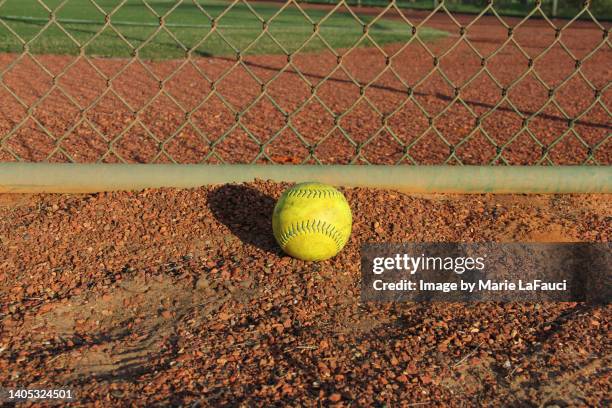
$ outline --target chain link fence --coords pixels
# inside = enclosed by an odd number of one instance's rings
[[[381,7],[355,9],[344,0],[328,6],[301,2],[203,1],[0,0],[0,162],[157,163],[236,163],[552,165],[567,164],[610,165],[612,156],[610,104],[612,100],[609,23],[599,20],[587,0],[571,19],[551,19],[539,1],[522,17],[501,16],[494,1],[484,2],[476,15],[457,14],[444,0],[428,11],[405,10],[394,0]]]

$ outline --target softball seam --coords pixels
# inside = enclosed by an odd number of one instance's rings
[[[331,238],[334,242],[338,251],[342,250],[343,242],[341,232],[334,227],[334,225],[321,220],[306,220],[299,223],[292,224],[283,232],[279,238],[279,242],[282,248],[284,249],[288,242],[295,237],[302,234],[311,233],[321,233]]]
[[[287,197],[312,198],[332,198],[341,196],[343,197],[342,193],[336,190],[324,190],[320,189],[316,190],[300,189],[295,190],[291,190],[287,193]]]

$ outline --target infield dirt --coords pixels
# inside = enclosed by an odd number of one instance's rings
[[[608,242],[611,232],[609,195],[415,195],[364,189],[344,189],[354,215],[354,232],[346,248],[333,260],[309,264],[283,255],[273,240],[270,218],[273,205],[286,185],[260,182],[184,190],[168,189],[86,195],[0,196],[0,382],[5,387],[49,388],[60,385],[73,388],[80,405],[97,406],[112,404],[204,406],[237,405],[397,405],[408,402],[426,405],[603,406],[610,393],[610,307],[571,303],[420,303],[382,304],[359,302],[359,248],[364,242],[451,241],[579,241]]]

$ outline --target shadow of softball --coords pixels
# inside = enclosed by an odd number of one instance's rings
[[[223,185],[210,192],[208,196],[208,203],[215,218],[221,223],[228,227],[232,233],[245,243],[253,245],[265,251],[276,254],[282,254],[273,236],[271,216],[275,205],[275,199],[251,187],[240,185]]]

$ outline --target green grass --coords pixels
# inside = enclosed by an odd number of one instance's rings
[[[327,13],[319,10],[307,10],[307,17],[294,7],[288,8],[270,22],[268,31],[278,42],[280,46],[266,34],[253,43],[262,33],[262,20],[268,21],[279,9],[280,5],[256,3],[249,3],[257,16],[244,4],[238,3],[226,11],[231,2],[211,1],[196,1],[205,13],[192,0],[184,1],[165,17],[166,29],[160,30],[158,15],[165,15],[176,4],[176,0],[148,1],[151,11],[139,0],[130,0],[111,15],[111,21],[115,29],[103,27],[105,13],[110,13],[122,1],[114,0],[96,0],[101,10],[95,7],[90,0],[70,0],[65,6],[57,9],[62,0],[44,0],[47,6],[54,10],[62,28],[54,23],[49,24],[49,12],[35,0],[0,0],[0,19],[26,42],[29,50],[34,53],[55,54],[78,54],[82,45],[87,55],[111,57],[130,57],[136,48],[141,58],[157,60],[184,57],[187,49],[197,56],[235,55],[238,49],[245,55],[293,53],[308,41],[313,31],[313,25],[308,19],[319,23]],[[366,39],[360,41],[364,27],[348,13],[334,13],[331,17],[320,23],[320,33],[332,48],[345,48],[353,46],[372,46],[371,42]],[[411,36],[411,27],[403,21],[384,19],[372,24],[369,30],[371,37],[380,45],[407,41]],[[23,44],[0,22],[0,52],[22,52]],[[320,51],[326,47],[323,41],[315,37],[302,48],[302,52]],[[424,40],[445,36],[446,32],[430,29],[424,29],[417,34]],[[361,16],[363,24],[371,21],[372,17]],[[217,29],[211,31],[212,25],[211,18],[216,20]],[[211,34],[204,42],[199,43],[207,34]],[[63,32],[62,27],[72,38]]]
[[[535,0],[529,0],[526,3],[520,0],[495,0],[494,7],[498,14],[505,16],[523,17],[529,14],[535,7]],[[452,12],[474,14],[480,13],[487,6],[487,1],[483,0],[446,0],[445,5],[448,10]],[[577,15],[582,9],[583,0],[558,0],[557,18],[561,18],[570,19]],[[590,10],[597,19],[607,21],[612,20],[612,0],[591,0]],[[401,8],[424,10],[433,10],[433,0],[396,0],[396,4]],[[388,4],[388,0],[347,0],[347,3],[352,6],[359,5],[366,6],[383,7]],[[541,8],[548,17],[552,17],[552,0],[543,0]],[[321,4],[336,4],[337,0],[305,0],[306,3]],[[537,11],[531,18],[541,18],[541,14]],[[591,18],[585,12],[580,18],[585,19]]]

